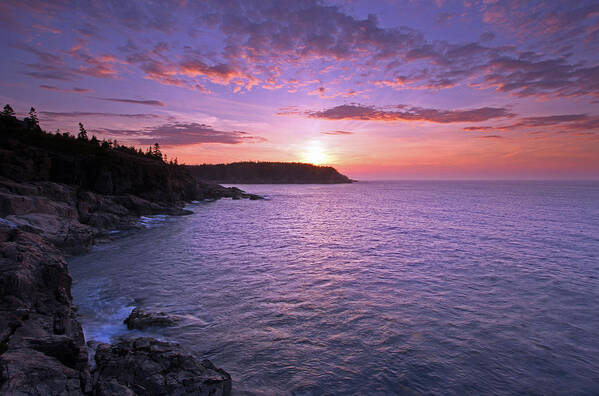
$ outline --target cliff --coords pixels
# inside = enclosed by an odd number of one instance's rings
[[[350,183],[353,181],[346,176],[339,173],[335,168],[328,166],[318,166],[310,164],[300,163],[272,162],[235,162],[237,163],[211,165],[207,164],[186,166],[190,173],[199,180],[227,184],[321,184]]]
[[[47,134],[35,124],[24,122],[13,117],[1,116],[0,121],[0,394],[87,395],[123,395],[195,394],[226,395],[231,393],[231,378],[225,371],[217,368],[209,361],[200,361],[180,350],[177,345],[146,338],[119,342],[114,345],[96,345],[93,369],[88,362],[88,351],[81,326],[77,319],[71,295],[71,280],[64,254],[85,252],[97,240],[109,237],[111,229],[136,228],[139,216],[149,214],[183,215],[189,213],[181,207],[186,201],[227,197],[259,199],[238,189],[198,182],[180,165],[165,162],[156,153],[144,154],[130,148],[59,134]]]

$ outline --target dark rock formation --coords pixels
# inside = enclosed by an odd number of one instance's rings
[[[208,360],[200,362],[190,355],[181,352],[176,344],[166,343],[149,338],[142,338],[122,342],[113,346],[104,344],[98,345],[95,356],[96,366],[91,373],[88,364],[88,355],[81,327],[75,317],[70,293],[71,281],[62,252],[38,235],[23,231],[3,220],[0,224],[0,346],[0,395],[32,394],[41,395],[161,395],[168,394],[191,395],[229,395],[231,390],[231,378],[224,370],[218,369]]]
[[[223,370],[216,368],[210,361],[205,360],[200,363],[190,355],[180,353],[177,345],[160,341],[150,338],[138,338],[134,340],[123,341],[115,345],[101,344],[97,347],[95,356],[96,368],[93,373],[94,393],[99,396],[120,394],[125,395],[139,394],[148,395],[227,395],[231,393],[231,376]]]
[[[71,282],[66,263],[61,252],[38,235],[20,231],[4,223],[0,225],[2,238],[0,244],[0,394],[78,395],[90,391],[91,385],[87,363],[87,352],[81,327],[74,316],[70,294]]]
[[[177,325],[177,319],[162,312],[146,312],[136,307],[131,313],[124,321],[124,322],[129,330],[135,329],[142,330],[149,327],[167,327]]]
[[[346,176],[339,173],[335,168],[328,166],[318,166],[310,164],[300,163],[270,162],[239,162],[235,163],[208,165],[210,164],[186,166],[187,170],[195,177],[199,180],[228,184],[305,184],[309,183],[318,184],[349,183],[353,181]]]

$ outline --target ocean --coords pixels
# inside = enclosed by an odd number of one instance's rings
[[[96,246],[91,253],[70,259],[74,298],[87,340],[113,341],[119,337],[147,335],[179,343],[199,358],[207,358],[232,375],[234,394],[346,395],[351,394],[599,394],[599,182],[453,181],[396,181],[330,185],[247,185],[240,188],[269,197],[262,201],[225,199],[188,205],[195,214],[181,217],[152,216],[141,219],[142,229],[124,234],[111,243]],[[122,322],[135,306],[178,316],[179,326],[145,331],[128,331]]]

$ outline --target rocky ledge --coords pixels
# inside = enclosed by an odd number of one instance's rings
[[[110,235],[110,230],[136,227],[140,215],[162,214],[183,215],[187,213],[180,204],[160,204],[130,194],[116,195],[105,195],[62,184],[45,181],[21,182],[0,178],[0,394],[13,395],[157,395],[161,394],[228,395],[231,390],[231,378],[225,371],[218,369],[208,360],[200,362],[174,345],[146,338],[98,346],[93,369],[88,362],[88,351],[81,326],[77,320],[71,297],[71,280],[64,254],[83,253],[96,242]],[[205,197],[243,196],[241,190],[218,187],[205,188]],[[142,312],[138,322],[146,324]]]
[[[138,339],[124,341],[114,345],[102,344],[97,345],[95,357],[96,367],[93,372],[94,394],[99,395],[132,395],[136,394],[155,395],[218,395],[231,393],[231,376],[223,370],[216,368],[208,359],[200,362],[188,355],[181,353],[177,344],[158,341],[151,338],[136,338]]]

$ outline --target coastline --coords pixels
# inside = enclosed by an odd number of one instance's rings
[[[88,362],[88,349],[71,295],[71,280],[66,257],[87,252],[95,243],[111,240],[114,230],[131,230],[136,228],[141,216],[162,214],[171,215],[184,215],[192,213],[182,208],[185,201],[173,203],[152,202],[131,194],[119,195],[104,195],[59,183],[47,182],[18,182],[0,177],[0,313],[0,394],[28,393],[39,394],[95,395],[120,394],[154,394],[167,393],[228,395],[231,391],[231,376],[206,360],[201,362],[180,349],[178,345],[145,338],[119,342],[112,345],[95,343],[94,368]],[[210,200],[228,197],[234,199],[261,199],[238,189],[200,183],[197,198]]]

